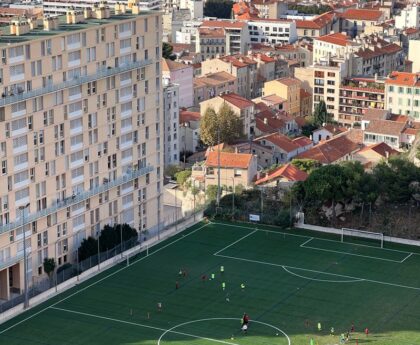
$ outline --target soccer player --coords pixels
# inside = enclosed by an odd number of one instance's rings
[[[214,280],[215,279],[215,275],[213,272],[211,275],[211,280]]]
[[[204,283],[207,279],[207,276],[204,274],[204,276],[203,274],[201,278],[202,280]]]
[[[222,288],[224,291],[226,287],[226,283],[224,282],[222,282]]]
[[[315,345],[314,339],[312,337],[310,340],[310,345]]]
[[[330,331],[330,335],[333,336],[334,336],[335,331],[334,328],[335,327],[331,327]]]
[[[242,291],[244,291],[245,287],[245,285],[243,282],[240,286]]]
[[[177,280],[175,285],[176,289],[177,291],[179,288],[179,283]]]
[[[224,266],[222,266],[224,265],[220,266],[220,271],[223,275],[224,271]]]
[[[318,322],[317,326],[318,330],[318,331],[322,331],[322,327],[321,322]]]
[[[369,330],[366,326],[365,331],[366,336],[367,338],[369,334]]]
[[[184,270],[180,269],[178,274],[180,278],[181,276],[182,278],[183,272],[183,271]]]
[[[245,313],[244,312],[242,319],[242,324],[244,325],[248,325],[249,321],[249,316]]]
[[[356,331],[355,330],[354,322],[352,322],[351,329],[351,331],[352,333]]]
[[[162,302],[158,302],[157,305],[158,312],[161,312],[162,310]]]

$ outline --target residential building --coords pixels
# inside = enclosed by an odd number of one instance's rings
[[[397,155],[400,153],[385,143],[381,142],[376,144],[370,145],[363,148],[361,150],[354,154],[353,159],[360,162],[364,167],[369,169],[373,167],[377,164],[388,159],[389,157]]]
[[[399,14],[395,16],[395,27],[398,29],[403,30],[409,28],[414,28],[419,29],[420,27],[420,7],[415,3],[416,4],[409,5],[405,8],[403,8]]]
[[[294,43],[298,38],[296,27],[296,23],[292,20],[270,19],[263,19],[252,19],[247,21],[250,40],[251,43],[257,43],[280,44],[287,44]]]
[[[204,20],[201,26],[203,28],[223,28],[225,31],[226,41],[226,45],[225,50],[227,55],[234,54],[243,54],[246,52],[249,41],[249,34],[248,27],[246,23],[247,22],[228,20]]]
[[[190,152],[194,153],[198,151],[199,145],[199,138],[200,120],[201,116],[199,112],[194,112],[183,110],[180,111],[179,126],[179,136],[180,138],[179,143],[180,151],[186,152]],[[181,160],[185,157],[181,157],[180,156]]]
[[[264,84],[263,95],[271,95],[273,94],[282,98],[286,100],[284,106],[284,110],[293,117],[299,116],[301,115],[300,106],[300,97],[301,83],[298,79],[292,78],[282,78],[267,82]]]
[[[308,177],[307,173],[297,168],[290,163],[288,163],[275,169],[270,171],[261,177],[256,180],[255,184],[260,187],[272,187],[289,188],[297,182],[301,182],[305,181]]]
[[[385,143],[391,147],[396,150],[401,149],[403,145],[402,138],[404,131],[408,126],[407,122],[392,121],[392,120],[373,119],[368,122],[364,129],[364,143],[368,145],[376,144],[381,143]]]
[[[310,149],[300,154],[295,158],[300,159],[310,159],[315,160],[324,165],[332,164],[355,159],[354,158],[354,154],[359,151],[362,146],[363,137],[361,130],[351,129],[351,130],[335,136],[328,140],[321,142]]]
[[[356,50],[357,46],[356,42],[353,42],[351,38],[347,35],[342,33],[334,33],[319,37],[314,40],[313,55],[313,63],[320,63],[332,57],[343,59],[348,59],[350,52]]]
[[[201,54],[202,61],[210,59],[214,59],[220,55],[225,55],[226,39],[225,30],[222,28],[201,28],[201,27],[197,29],[196,48],[196,52],[200,52]]]
[[[0,7],[0,24],[3,25],[10,24],[11,21],[16,19],[18,17],[24,17],[28,18],[41,19],[43,14],[42,8],[37,7],[31,8],[16,8],[4,7]]]
[[[171,83],[179,85],[179,107],[183,107],[188,108],[193,106],[194,97],[193,86],[193,66],[181,63],[167,59],[162,59],[162,76],[164,83]]]
[[[270,111],[263,111],[258,113],[255,117],[255,132],[254,132],[257,137],[265,135],[274,133],[278,133],[286,135],[296,135],[300,133],[300,129],[299,126],[295,120],[295,118],[289,116],[285,113],[278,113]]]
[[[330,34],[332,32],[339,32],[339,19],[335,13],[331,11],[322,14],[312,19],[308,20],[296,20],[297,35],[300,37],[316,38],[322,36]]]
[[[247,188],[251,187],[253,181],[257,173],[257,158],[255,155],[247,153],[235,153],[219,151],[216,149],[213,151],[208,152],[206,160],[202,165],[197,164],[192,167],[192,175],[193,180],[203,181],[205,186],[214,185],[218,185],[219,177],[219,170],[220,172],[220,185],[230,187],[241,185]]]
[[[340,14],[341,22],[341,31],[346,33],[351,37],[355,37],[360,34],[364,32],[366,27],[373,26],[379,24],[384,21],[385,17],[385,13],[379,10],[357,9],[351,8]]]
[[[207,100],[221,94],[226,93],[237,93],[238,89],[237,84],[237,78],[227,72],[221,71],[222,72],[211,73],[201,77],[194,78],[194,106],[199,106],[200,102]]]
[[[292,139],[282,134],[274,133],[254,139],[254,141],[262,145],[270,147],[272,148],[273,162],[274,164],[285,163],[289,162],[295,157],[304,152],[310,149],[313,145],[312,141],[306,137],[299,137]]]
[[[45,258],[54,258],[58,267],[75,260],[78,247],[83,239],[89,236],[97,237],[105,224],[126,223],[140,230],[156,231],[161,221],[161,195],[163,150],[161,60],[162,27],[160,12],[137,13],[133,9],[119,14],[104,6],[87,12],[71,11],[66,16],[44,17],[42,25],[35,27],[22,18],[10,27],[1,28],[0,45],[3,52],[0,94],[0,147],[1,165],[0,184],[3,188],[0,192],[0,273],[1,299],[9,299],[12,291],[22,293],[25,272],[30,285],[40,277],[46,277],[42,263]],[[25,236],[28,258],[27,273],[23,267],[23,240]]]
[[[417,53],[420,51],[420,39],[414,39],[409,41],[408,58],[409,60],[413,62],[412,69],[411,73],[420,73],[420,54]],[[417,30],[419,34],[420,34],[420,30]]]
[[[258,11],[252,3],[243,1],[242,0],[233,4],[232,9],[232,13],[235,19],[238,20],[245,20],[253,18],[258,18],[259,13]]]
[[[385,91],[382,84],[376,84],[373,82],[370,87],[366,86],[341,85],[339,88],[339,104],[338,117],[337,121],[342,125],[350,128],[356,124],[360,124],[363,118],[364,113],[369,109],[384,109],[385,99]]]
[[[312,134],[312,140],[314,144],[318,144],[320,142],[328,140],[339,134],[346,132],[347,130],[346,128],[330,124],[324,124],[323,126],[314,130]]]
[[[234,93],[226,93],[207,100],[200,103],[200,114],[203,116],[208,108],[212,108],[217,111],[225,104],[229,106],[233,111],[240,119],[243,125],[243,135],[250,137],[254,130],[254,126],[255,122],[254,115],[255,110],[254,109],[255,105],[253,102]]]
[[[254,5],[257,10],[258,10],[260,19],[261,18],[274,19],[279,19],[288,12],[288,4],[284,2],[282,2],[275,0],[252,0],[253,7]]]
[[[407,115],[412,117],[416,120],[420,119],[420,73],[393,72],[385,82],[385,108],[393,113]]]
[[[178,131],[179,125],[179,85],[175,84],[168,84],[163,86],[163,97],[164,121],[162,126],[164,127],[164,166],[173,165],[179,164],[180,154],[179,135]]]
[[[253,98],[258,96],[257,76],[258,72],[258,62],[252,58],[242,55],[227,55],[229,56],[220,57],[216,59],[207,60],[202,62],[202,75],[224,71],[233,75],[237,80],[238,94],[245,98]]]

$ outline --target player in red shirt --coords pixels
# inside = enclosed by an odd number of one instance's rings
[[[369,330],[370,329],[366,328],[365,331],[366,336],[370,335],[369,334]]]

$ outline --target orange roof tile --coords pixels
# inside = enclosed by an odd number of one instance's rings
[[[300,181],[304,181],[308,178],[308,174],[305,172],[300,170],[293,165],[289,163],[288,164],[281,166],[270,172],[264,177],[259,179],[255,182],[257,185],[267,183],[265,182],[270,182],[279,178],[284,178],[291,182]]]
[[[185,111],[180,111],[179,116],[179,121],[181,124],[184,123],[191,121],[199,121],[200,119],[200,114],[199,112]]]
[[[237,153],[224,152],[220,151],[220,166],[224,168],[230,168],[247,169],[249,166],[253,157],[253,154]],[[218,159],[219,151],[212,151],[208,153],[206,161],[206,166],[213,167],[218,167]]]
[[[246,24],[245,22],[236,21],[218,20],[206,20],[202,22],[201,27],[211,27],[230,28],[234,28],[238,29],[243,28],[247,25]]]
[[[383,15],[382,11],[378,10],[356,9],[349,9],[347,10],[341,14],[341,17],[346,19],[353,20],[354,20],[377,21],[381,19]]]
[[[200,27],[198,30],[200,37],[219,38],[225,38],[226,36],[225,32],[223,28],[205,28]]]
[[[300,148],[306,146],[306,144],[302,145],[302,142],[293,140],[282,134],[277,133],[273,133],[273,134],[266,135],[262,137],[256,138],[255,141],[260,142],[263,140],[270,142],[274,145],[280,148],[284,151],[287,152],[291,152]]]
[[[370,121],[366,129],[365,128],[365,132],[379,134],[398,136],[402,133],[406,126],[406,122],[396,122],[388,120],[375,120],[375,119]]]
[[[396,72],[392,72],[390,76],[385,82],[385,83],[390,85],[409,86],[415,86],[419,87],[420,85],[420,73],[397,72]]]
[[[350,37],[344,34],[340,33],[335,33],[327,35],[326,35],[316,38],[315,40],[321,41],[333,44],[342,46],[346,46],[352,44],[352,42],[350,39]]]
[[[359,151],[359,153],[362,153],[368,151],[373,151],[380,155],[384,157],[387,157],[387,155],[394,155],[399,154],[399,152],[395,150],[385,143],[383,142],[373,145],[367,146]]]
[[[252,106],[256,104],[255,103],[235,93],[227,93],[219,96],[227,102],[241,109],[244,109]]]

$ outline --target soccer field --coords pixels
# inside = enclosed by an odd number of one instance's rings
[[[283,232],[278,228],[235,223],[201,223],[150,249],[148,256],[144,253],[133,259],[129,266],[121,264],[40,305],[0,326],[0,344],[15,345],[35,344],[50,345],[71,344],[96,345],[135,345],[219,345],[309,345],[312,337],[317,345],[339,344],[339,335],[348,331],[353,323],[356,331],[348,343],[376,345],[420,345],[420,248],[385,243],[383,250],[376,241],[364,242],[360,240],[341,243],[338,235],[328,235],[300,230]],[[251,318],[248,334],[242,334],[240,320],[245,311]],[[208,279],[214,272],[215,280],[202,279],[204,274]],[[184,277],[179,275],[180,268],[188,273]],[[335,328],[335,336],[330,335],[330,327]],[[366,326],[370,332],[368,337],[363,333]],[[157,303],[162,303],[162,310],[158,312]],[[319,321],[322,326],[321,332],[316,328]],[[225,269],[224,273],[219,272],[221,264]],[[226,289],[221,289],[224,281]]]

